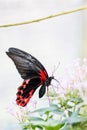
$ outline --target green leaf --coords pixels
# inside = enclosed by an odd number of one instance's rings
[[[78,98],[74,97],[76,98],[72,97],[70,97],[69,100],[70,101],[76,104],[82,103],[83,101],[81,97],[76,97]]]
[[[70,130],[70,126],[67,124],[66,124],[59,130]]]
[[[61,126],[65,125],[60,122],[56,120],[52,119],[48,119],[46,122],[45,126],[43,127],[47,130],[61,130],[59,129],[63,127]]]
[[[55,104],[51,104],[49,107],[38,109],[32,112],[34,113],[38,112],[40,114],[49,114],[51,112],[58,114],[61,114],[62,112],[60,108],[56,105]]]
[[[81,116],[78,115],[78,111],[74,112],[72,112],[71,116],[63,120],[63,124],[64,123],[70,124],[79,123],[83,120]]]
[[[33,116],[31,116],[28,118],[32,121],[44,121],[42,118]]]

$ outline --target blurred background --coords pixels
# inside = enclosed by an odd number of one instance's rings
[[[58,73],[61,73],[63,67],[70,63],[74,60],[78,58],[87,58],[87,10],[83,11],[81,11],[66,15],[61,16],[47,20],[27,25],[18,26],[5,28],[0,28],[0,129],[3,130],[19,130],[20,128],[17,121],[14,116],[11,116],[8,111],[9,108],[11,108],[11,103],[15,101],[15,96],[17,89],[17,87],[21,85],[22,81],[23,81],[17,71],[13,63],[7,56],[5,53],[8,49],[10,47],[15,47],[23,50],[26,51],[34,56],[41,61],[41,62],[45,67],[47,70],[49,75],[51,75],[54,69],[54,66],[57,66],[60,61],[60,66],[55,74],[56,77],[58,77]],[[15,23],[22,21],[26,21],[41,18],[56,13],[73,9],[77,8],[81,6],[87,5],[87,1],[85,0],[68,0],[70,1],[58,0],[54,1],[54,0],[21,0],[0,0],[0,25],[4,24]]]

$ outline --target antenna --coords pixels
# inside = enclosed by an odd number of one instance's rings
[[[59,67],[60,63],[60,61],[56,67],[55,66],[54,64],[54,69],[52,73],[52,77],[53,76],[55,72]]]

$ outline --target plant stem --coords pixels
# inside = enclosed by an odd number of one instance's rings
[[[68,14],[76,12],[83,10],[87,10],[87,5],[85,6],[81,6],[83,7],[76,8],[72,10],[64,11],[59,13],[53,14],[52,15],[41,18],[40,18],[33,20],[21,22],[15,23],[11,24],[13,23],[7,24],[0,25],[0,28],[5,27],[17,26],[22,25],[29,24],[42,21],[45,20],[46,20],[56,17]]]

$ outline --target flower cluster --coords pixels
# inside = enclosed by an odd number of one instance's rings
[[[54,89],[50,91],[51,95],[53,90],[59,95],[61,96],[59,97],[64,97],[68,94],[67,93],[71,91],[72,94],[75,90],[78,90],[78,96],[81,96],[85,102],[86,104],[87,102],[87,101],[85,97],[87,96],[87,88],[86,90],[87,86],[87,59],[82,59],[84,60],[78,59],[74,61],[73,61],[71,65],[70,63],[67,67],[66,66],[62,75],[60,75],[59,82],[59,84],[53,88]]]

